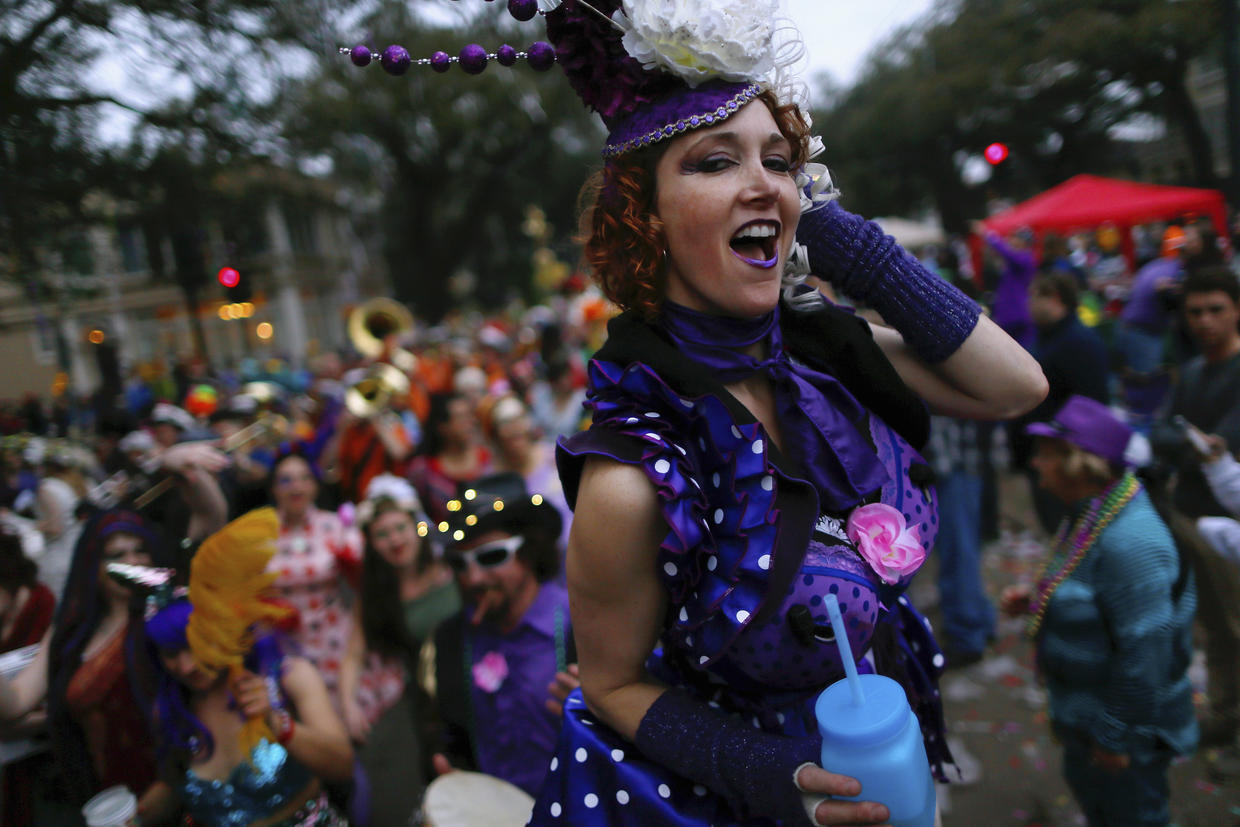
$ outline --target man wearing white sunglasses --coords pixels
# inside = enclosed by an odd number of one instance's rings
[[[561,702],[577,684],[574,646],[569,621],[567,592],[554,579],[560,563],[555,543],[562,523],[558,511],[538,494],[530,494],[518,473],[494,474],[464,486],[448,505],[449,518],[430,528],[445,546],[444,559],[453,570],[465,605],[461,613],[444,622],[435,633],[437,700],[442,727],[440,752],[433,758],[437,772],[469,767],[504,779],[534,795],[541,783],[559,735]]]

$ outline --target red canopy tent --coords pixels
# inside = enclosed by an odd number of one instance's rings
[[[1224,197],[1218,190],[1144,184],[1081,174],[999,214],[990,217],[983,222],[987,228],[1004,236],[1023,227],[1031,228],[1038,237],[1049,230],[1064,235],[1110,223],[1116,225],[1123,240],[1123,251],[1131,267],[1135,257],[1130,229],[1136,225],[1177,218],[1186,214],[1209,216],[1221,238],[1228,238]]]

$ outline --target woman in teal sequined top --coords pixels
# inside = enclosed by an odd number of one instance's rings
[[[1187,671],[1191,657],[1191,627],[1197,601],[1191,573],[1183,566],[1171,536],[1136,477],[1124,465],[1124,450],[1131,432],[1100,403],[1074,395],[1051,422],[1028,428],[1037,438],[1033,463],[1044,489],[1071,506],[1037,584],[1007,587],[1000,602],[1009,614],[1030,613],[1038,667],[1048,689],[1051,723],[1064,748],[1064,774],[1090,825],[1167,825],[1170,820],[1167,769],[1173,757],[1193,752],[1198,736]]]
[[[185,630],[191,608],[188,601],[177,599],[146,620],[147,633],[157,648],[163,686],[157,700],[156,717],[165,790],[156,805],[140,815],[141,823],[161,823],[181,808],[197,825],[295,827],[306,825],[344,825],[348,822],[328,801],[320,782],[344,782],[352,779],[353,755],[344,725],[334,710],[322,679],[307,659],[284,656],[273,636],[261,636],[246,660],[246,675],[232,686],[226,672],[209,672],[197,663],[186,643]],[[264,737],[246,753],[239,737],[247,718],[265,718],[275,739]]]

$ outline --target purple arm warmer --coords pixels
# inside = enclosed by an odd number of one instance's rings
[[[903,336],[904,340],[918,357],[929,363],[941,362],[957,350],[973,330],[980,314],[980,307],[955,287],[929,271],[876,224],[844,210],[834,201],[825,207],[802,214],[797,232],[797,241],[807,248],[811,272],[828,280],[843,293],[872,307]]]
[[[821,741],[813,737],[796,738],[762,732],[693,698],[681,689],[670,689],[655,701],[640,722],[634,742],[646,756],[688,779],[698,782],[727,799],[735,811],[746,817],[761,816],[774,817],[789,827],[811,825],[794,779],[795,770],[807,762],[816,764],[820,757]]]

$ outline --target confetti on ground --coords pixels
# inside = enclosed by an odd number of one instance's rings
[[[1022,821],[1028,818],[1029,814],[1027,811],[1020,809],[1016,809],[1012,811],[1012,815],[1014,819]]]
[[[960,677],[944,682],[941,689],[942,697],[951,702],[964,701],[982,697],[986,690],[975,682],[964,677]]]
[[[963,733],[983,733],[990,734],[993,730],[993,725],[989,722],[976,720],[976,711],[974,711],[973,719],[969,720],[958,720],[950,722],[949,728],[954,732]]]
[[[1021,759],[1017,756],[1013,756],[1009,758],[1009,766],[1013,769],[1019,770],[1022,765]]]
[[[1199,778],[1195,783],[1196,789],[1209,793],[1217,793],[1217,788],[1214,784]]]
[[[998,657],[983,660],[976,668],[983,677],[992,680],[998,679],[1005,675],[1015,674],[1021,667],[1018,662],[1011,655],[1003,655]]]

